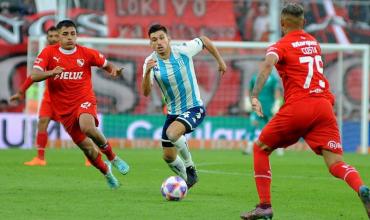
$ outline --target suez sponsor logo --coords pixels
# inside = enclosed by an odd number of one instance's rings
[[[83,74],[82,70],[81,72],[63,72],[59,74],[54,77],[54,80],[58,79],[67,80],[77,80],[82,79]]]

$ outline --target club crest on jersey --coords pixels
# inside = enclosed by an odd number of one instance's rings
[[[84,65],[84,59],[78,59],[76,60],[78,65],[81,67]]]
[[[91,105],[91,103],[89,102],[85,102],[81,104],[80,107],[86,109],[88,109]]]

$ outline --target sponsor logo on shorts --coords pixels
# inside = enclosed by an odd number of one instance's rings
[[[338,143],[338,142],[331,140],[333,141],[329,141],[327,145],[328,145],[328,147],[334,150],[337,149],[341,149],[342,147],[341,143]]]
[[[91,105],[91,103],[89,102],[85,102],[81,104],[80,107],[86,109],[88,109]]]

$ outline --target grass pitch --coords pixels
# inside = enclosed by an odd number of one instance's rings
[[[254,207],[258,200],[253,178],[252,157],[243,155],[240,151],[222,150],[192,150],[193,158],[196,163],[200,180],[189,192],[186,198],[179,202],[169,202],[164,200],[160,193],[160,187],[163,180],[173,174],[162,160],[160,149],[115,150],[131,165],[131,172],[125,176],[120,175],[116,170],[113,171],[123,185],[117,190],[110,190],[101,174],[92,167],[85,167],[82,152],[76,149],[47,149],[46,156],[48,163],[47,167],[24,167],[23,162],[32,158],[35,154],[35,150],[0,150],[0,219],[25,219],[29,220],[70,219],[125,219],[129,220],[144,219],[197,219],[201,220],[212,219],[226,220],[239,218],[239,214]],[[288,152],[282,157],[272,155],[270,159],[273,173],[272,192],[272,198],[274,213],[274,219],[293,220],[309,219],[338,220],[356,220],[367,219],[364,209],[357,195],[343,182],[332,177],[328,172],[321,157],[315,155],[311,152]],[[344,159],[359,170],[365,183],[370,184],[370,157],[356,154],[345,154]]]

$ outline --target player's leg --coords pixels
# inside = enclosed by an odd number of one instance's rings
[[[294,119],[291,115],[291,108],[282,108],[280,114],[279,113],[265,126],[260,135],[258,141],[255,142],[253,150],[254,166],[254,178],[259,199],[259,203],[256,208],[244,213],[240,217],[243,219],[271,219],[273,215],[271,201],[271,190],[272,172],[270,167],[269,156],[277,147],[286,147],[296,142],[299,138],[300,134],[299,129],[296,129]]]
[[[38,153],[38,158],[42,160],[44,160],[45,147],[46,147],[48,140],[48,135],[47,130],[50,120],[50,118],[48,117],[40,117],[38,123],[38,128],[36,140],[37,147]]]
[[[86,137],[85,138],[85,139],[77,144],[81,150],[82,150],[93,166],[97,168],[105,177],[110,188],[118,188],[120,185],[119,181],[116,179],[111,171],[111,166],[109,161],[105,162],[102,159],[101,153],[99,151],[95,146],[93,142],[90,138]]]
[[[168,138],[171,142],[177,149],[181,157],[184,161],[186,167],[193,166],[194,166],[194,162],[192,161],[192,157],[188,147],[187,141],[185,136],[184,135],[186,131],[185,127],[182,122],[177,121],[173,121],[170,125],[166,131],[166,134]]]
[[[254,144],[253,150],[254,166],[254,178],[259,198],[259,203],[256,208],[248,212],[242,213],[240,217],[247,220],[254,219],[272,219],[273,213],[271,203],[271,185],[272,175],[270,167],[269,156],[274,149],[270,147],[258,140]]]
[[[171,123],[173,123],[177,116],[175,115],[167,115],[167,116],[166,120],[162,129],[162,142],[163,156],[163,160],[167,163],[171,170],[181,177],[186,181],[187,181],[187,177],[185,165],[183,161],[177,154],[177,150],[173,143],[171,142],[167,136],[167,132],[166,132]]]
[[[184,134],[192,132],[198,126],[202,123],[205,117],[206,112],[203,106],[198,106],[189,109],[185,112],[179,115],[173,123],[169,127],[166,131],[167,136],[169,139],[176,147],[185,164],[187,176],[187,184],[189,188],[193,186],[197,181],[198,183],[198,178],[194,163]]]
[[[31,161],[23,163],[26,165],[32,166],[39,165],[43,166],[47,164],[44,158],[45,152],[45,148],[47,144],[48,140],[48,136],[47,129],[50,121],[53,117],[53,113],[50,101],[48,97],[45,97],[45,93],[39,109],[39,110],[38,131],[37,129],[36,139],[37,153],[37,157],[33,158]]]
[[[322,154],[325,162],[330,172],[333,176],[343,180],[359,195],[363,203],[367,213],[367,214],[370,219],[370,192],[369,187],[365,186],[357,170],[352,166],[348,164],[343,161],[342,155],[332,152],[328,150],[322,150]]]
[[[323,100],[315,104],[315,106],[320,106],[319,111],[315,114],[316,118],[310,131],[304,137],[307,143],[316,154],[322,154],[330,173],[334,176],[345,181],[354,191],[360,195],[361,199],[365,206],[367,213],[370,218],[370,195],[369,188],[365,186],[357,170],[352,166],[344,162],[342,155],[343,151],[339,131],[334,113],[331,104],[324,99]]]
[[[99,147],[100,151],[106,155],[108,159],[113,165],[115,167],[124,175],[128,173],[129,171],[129,167],[127,163],[116,155],[113,151],[112,148],[107,140],[100,130],[96,127],[97,120],[92,114],[88,113],[83,113],[79,115],[79,121],[78,119],[79,126],[82,132],[87,136],[92,139],[93,142]]]
[[[36,136],[37,156],[35,157],[30,161],[24,163],[24,165],[31,166],[45,166],[47,163],[44,156],[45,154],[45,148],[47,144],[48,140],[48,136],[47,129],[48,126],[50,121],[50,117],[46,116],[40,116],[40,117],[38,121],[38,128]]]

